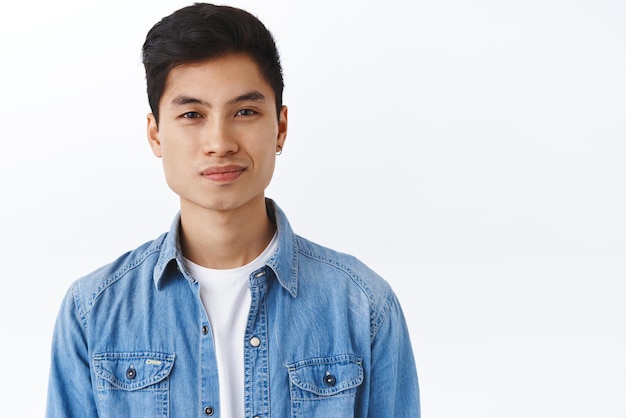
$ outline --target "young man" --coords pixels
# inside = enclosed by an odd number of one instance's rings
[[[417,377],[408,333],[398,300],[387,283],[355,258],[320,246],[295,235],[280,207],[263,195],[273,173],[276,155],[283,150],[287,132],[287,108],[282,105],[283,79],[274,40],[262,23],[242,9],[196,3],[165,18],[149,31],[143,49],[150,107],[147,131],[153,154],[162,159],[167,185],[180,197],[180,211],[169,232],[75,282],[63,302],[54,332],[47,417],[317,417],[420,417]]]

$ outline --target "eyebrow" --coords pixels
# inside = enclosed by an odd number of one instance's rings
[[[197,98],[190,96],[184,95],[180,95],[171,100],[171,105],[174,106],[179,106],[189,104],[200,104],[208,106],[210,105],[206,102]]]
[[[250,101],[265,102],[266,98],[262,93],[256,90],[252,90],[231,99],[226,103],[230,105],[236,104],[241,102]],[[192,96],[185,95],[181,95],[174,98],[171,102],[171,106],[178,106],[190,104],[199,104],[210,108],[211,107],[210,103]]]
[[[265,96],[260,92],[256,90],[252,90],[248,92],[238,96],[232,99],[227,103],[230,104],[234,104],[245,101],[257,101],[264,102],[265,100]]]

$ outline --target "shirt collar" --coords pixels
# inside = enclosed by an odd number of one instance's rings
[[[273,200],[266,198],[266,205],[268,216],[277,225],[278,239],[278,247],[276,252],[266,263],[272,270],[280,283],[293,297],[297,297],[297,276],[298,272],[297,239],[284,213]],[[166,269],[174,267],[184,272],[183,256],[180,247],[180,211],[175,217],[168,232],[162,241],[160,254],[153,273],[153,279],[157,288],[162,288]]]

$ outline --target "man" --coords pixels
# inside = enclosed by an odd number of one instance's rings
[[[287,134],[287,108],[282,105],[283,76],[274,40],[262,23],[242,9],[196,3],[165,18],[150,30],[142,50],[151,112],[148,116],[147,135],[154,155],[161,157],[168,186],[180,197],[180,211],[169,231],[74,283],[63,302],[54,333],[47,417],[354,417],[420,417],[418,384],[408,333],[398,300],[387,283],[355,258],[324,248],[295,235],[281,209],[263,194],[273,175],[276,154],[282,152]]]

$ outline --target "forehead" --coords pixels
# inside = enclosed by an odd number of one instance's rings
[[[181,64],[173,68],[168,74],[162,99],[166,101],[180,95],[198,96],[204,99],[213,99],[210,101],[227,101],[243,92],[253,90],[261,91],[268,100],[274,101],[274,94],[269,84],[262,75],[255,61],[246,54],[230,54],[225,56],[199,62]]]

